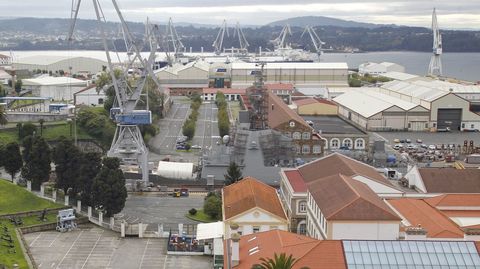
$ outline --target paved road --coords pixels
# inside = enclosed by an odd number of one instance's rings
[[[65,269],[126,269],[137,268],[141,269],[152,268],[170,268],[187,269],[194,268],[205,269],[213,267],[213,262],[211,257],[203,256],[174,256],[166,254],[166,239],[156,239],[120,238],[116,233],[96,227],[86,226],[70,232],[62,233],[54,231],[32,233],[24,235],[26,241],[34,260],[40,269],[44,268]]]
[[[202,147],[202,149],[208,149],[214,144],[218,141],[219,137],[218,124],[218,119],[217,117],[218,113],[218,109],[214,103],[202,103],[202,104],[199,110],[199,117],[196,124],[196,129],[194,139],[193,137],[192,145],[198,145]]]

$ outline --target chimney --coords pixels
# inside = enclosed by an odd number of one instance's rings
[[[233,267],[238,265],[240,260],[239,253],[239,247],[240,235],[236,232],[231,234],[231,266]]]
[[[426,240],[427,236],[427,230],[422,227],[421,224],[419,224],[416,226],[407,227],[405,230],[405,240]]]

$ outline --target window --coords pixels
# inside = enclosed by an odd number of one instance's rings
[[[425,123],[425,128],[428,128],[428,123]]]
[[[285,132],[284,134],[285,136],[291,138],[289,137],[293,137],[292,136],[291,132]]]
[[[316,154],[320,154],[321,152],[321,146],[319,145],[314,145],[313,148],[313,153]]]
[[[433,123],[433,127],[435,128],[436,127],[436,123]]]
[[[303,145],[302,149],[302,153],[307,154],[311,153],[310,152],[310,146],[308,145]]]
[[[465,123],[462,123],[461,126],[463,128],[465,128]]]
[[[260,226],[253,226],[253,233],[258,233],[260,230]]]
[[[301,147],[299,145],[295,145],[296,153],[299,154],[300,154],[301,150]]]
[[[301,140],[301,133],[299,132],[294,132],[293,135],[293,139],[299,140],[300,138]]]
[[[363,149],[365,147],[364,142],[364,140],[362,139],[356,139],[355,144],[355,148],[358,149]]]
[[[333,139],[331,139],[330,144],[330,148],[334,149],[339,147],[339,140],[335,138]]]
[[[299,204],[299,209],[297,210],[301,213],[305,213],[307,210],[307,203],[305,201],[301,201]]]
[[[471,124],[471,129],[475,128],[474,127],[474,124]]]
[[[308,132],[304,132],[302,135],[302,139],[306,140],[310,139],[310,133]]]
[[[352,147],[352,140],[348,138],[347,138],[345,139],[344,139],[342,144],[344,145],[342,146],[348,147],[350,150]]]
[[[103,98],[99,98],[98,100],[98,104],[104,104],[104,99]]]
[[[302,235],[305,235],[306,233],[306,225],[307,224],[303,223],[299,225],[298,233]]]

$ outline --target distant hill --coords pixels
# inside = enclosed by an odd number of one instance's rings
[[[350,28],[367,28],[372,29],[387,26],[385,25],[368,23],[364,23],[352,21],[337,19],[328,17],[320,16],[305,16],[303,17],[296,17],[277,21],[269,23],[268,26],[283,26],[287,24],[294,27],[304,27],[308,25],[311,26],[332,26]]]

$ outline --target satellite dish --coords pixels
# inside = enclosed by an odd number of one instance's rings
[[[222,140],[224,144],[227,144],[229,142],[230,138],[228,135],[224,135],[226,136],[223,136]]]

